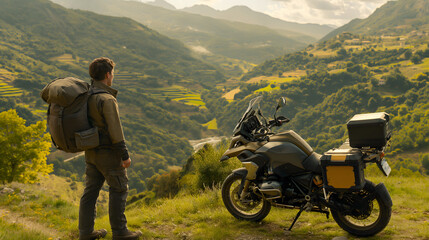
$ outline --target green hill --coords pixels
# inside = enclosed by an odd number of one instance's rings
[[[287,97],[288,103],[281,114],[291,118],[291,122],[277,131],[292,129],[303,136],[316,151],[322,153],[333,147],[338,147],[347,137],[346,123],[354,114],[382,111],[388,112],[392,118],[391,125],[393,132],[392,144],[388,150],[397,168],[404,167],[417,171],[425,172],[420,154],[429,152],[429,123],[427,119],[429,96],[429,52],[428,37],[409,35],[400,36],[402,39],[375,36],[355,35],[347,33],[315,45],[311,45],[303,51],[285,55],[259,65],[244,75],[241,82],[224,91],[217,89],[203,95],[208,107],[215,115],[219,129],[226,135],[230,134],[237,121],[246,108],[250,99],[258,95],[263,95],[265,99],[262,108],[266,116],[271,117],[276,99],[282,96]],[[238,90],[232,102],[228,103],[222,96],[231,89]]]
[[[420,34],[429,31],[429,0],[399,0],[397,1],[390,1],[379,8],[371,15],[365,19],[354,19],[349,23],[333,31],[324,37],[321,41],[327,40],[343,32],[348,32],[356,34],[377,35],[379,36],[384,35],[402,35],[406,33]]]
[[[170,10],[134,1],[112,0],[53,0],[66,7],[93,11],[99,14],[117,16],[123,16],[131,18],[156,30],[170,37],[180,40],[192,49],[198,49],[206,54],[213,54],[225,56],[231,58],[244,60],[255,63],[259,63],[264,60],[276,57],[283,53],[296,51],[298,49],[305,47],[306,43],[304,43],[298,38],[294,38],[286,37],[274,30],[262,26],[216,19],[195,14],[192,14],[181,11]]]
[[[61,61],[55,58],[67,53],[77,60],[75,64],[65,64],[59,68],[82,75],[86,72],[88,60],[100,55],[110,55],[118,64],[119,70],[137,73],[141,83],[149,85],[155,81],[161,84],[170,80],[174,82],[190,80],[194,82],[214,82],[222,80],[222,75],[216,71],[213,67],[191,57],[188,49],[178,41],[170,39],[148,28],[129,19],[108,17],[81,11],[71,11],[47,1],[29,0],[10,1],[2,0],[1,17],[1,25],[3,33],[0,40],[14,50],[19,50],[26,55],[49,64]],[[203,80],[201,77],[201,72],[207,72]]]
[[[0,0],[0,60],[0,111],[13,108],[30,123],[46,118],[47,105],[40,100],[39,93],[45,84],[58,77],[74,76],[83,79],[88,79],[88,64],[92,59],[102,56],[110,57],[117,63],[114,86],[120,90],[118,98],[125,135],[134,163],[134,167],[129,174],[134,183],[131,187],[144,190],[144,180],[160,170],[173,165],[180,165],[194,151],[186,139],[199,139],[208,131],[199,123],[189,118],[193,115],[198,115],[205,111],[197,93],[204,88],[210,88],[217,83],[224,81],[224,76],[212,66],[192,57],[189,50],[180,42],[164,36],[131,19],[105,16],[78,10],[70,10],[45,0]],[[65,155],[57,154],[48,161],[62,167],[56,169],[56,173],[64,175],[83,174],[82,167],[84,163],[82,159],[63,163]],[[169,88],[184,89],[178,94],[161,96],[154,94],[153,88],[162,93]]]

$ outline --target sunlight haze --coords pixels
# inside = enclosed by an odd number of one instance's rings
[[[167,0],[167,2],[173,5],[178,9],[182,9],[188,7],[198,4],[204,4],[218,10],[224,10],[234,6],[243,5],[248,7],[255,11],[261,12],[280,19],[293,22],[306,23],[314,23],[338,26],[344,25],[354,18],[365,18],[388,0],[303,0],[229,0]],[[139,0],[143,2],[153,2],[153,0]]]

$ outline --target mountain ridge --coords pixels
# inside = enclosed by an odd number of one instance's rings
[[[304,36],[304,41],[300,38],[288,37],[276,31],[266,27],[252,24],[235,22],[198,15],[175,10],[175,11],[149,5],[144,3],[132,1],[110,0],[93,0],[89,1],[81,0],[52,0],[66,7],[79,9],[96,12],[100,14],[115,16],[129,17],[158,31],[172,38],[178,39],[186,45],[190,47],[202,47],[212,53],[232,58],[239,59],[254,63],[259,63],[263,61],[277,56],[281,53],[291,52],[304,47],[315,40]]]
[[[177,10],[174,5],[171,4],[164,0],[156,0],[148,2],[145,3],[151,5],[164,8],[170,10]]]
[[[240,22],[250,23],[267,27],[273,29],[287,31],[287,32],[303,34],[307,36],[318,39],[324,36],[334,29],[328,25],[310,24],[303,24],[292,22],[286,21],[267,15],[267,14],[255,11],[250,8],[246,6],[238,5],[240,6],[234,6],[228,9],[222,11],[216,10],[204,4],[194,5],[194,6],[182,9],[180,10],[182,11],[194,13],[216,18]]]
[[[354,19],[341,27],[336,29],[321,39],[320,41],[325,41],[343,32],[348,32],[356,34],[379,35],[399,35],[410,32],[414,30],[420,30],[429,31],[429,0],[416,0],[412,1],[402,0],[398,1],[390,1],[378,8],[368,17],[364,19]]]

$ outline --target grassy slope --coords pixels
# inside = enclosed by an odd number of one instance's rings
[[[6,221],[1,218],[0,219],[0,239],[25,239],[40,240],[44,240],[49,239],[49,235],[40,232],[36,230],[28,229],[25,228],[18,223],[10,223]],[[13,231],[13,237],[9,234]]]
[[[325,216],[317,213],[303,213],[292,232],[285,232],[284,228],[289,226],[297,210],[291,210],[274,208],[265,220],[260,223],[253,223],[237,220],[230,215],[223,205],[219,190],[208,190],[196,195],[188,195],[183,193],[173,199],[159,200],[153,204],[148,205],[141,201],[133,203],[127,207],[128,226],[132,229],[138,229],[142,230],[146,239],[160,238],[175,239],[283,239],[287,238],[300,239],[331,239],[337,236],[345,236],[349,239],[356,239],[338,227],[331,217],[328,221]],[[78,200],[82,191],[82,185],[78,184],[71,188],[74,183],[63,178],[51,176],[37,185],[12,184],[16,193],[0,195],[0,209],[4,210],[0,217],[0,239],[43,239],[61,237],[61,239],[75,239],[77,235]],[[429,239],[429,193],[425,190],[429,189],[429,178],[414,175],[403,172],[401,176],[396,172],[389,178],[381,177],[373,168],[367,172],[373,173],[368,178],[375,182],[384,182],[389,190],[394,204],[391,222],[383,232],[369,239]],[[98,218],[96,222],[96,227],[110,229],[107,211],[106,192],[103,191],[98,207]],[[13,228],[15,235],[7,234]],[[111,233],[106,237],[111,240]],[[10,214],[16,217],[11,219]],[[3,213],[10,210],[8,214]]]

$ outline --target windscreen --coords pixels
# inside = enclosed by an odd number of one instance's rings
[[[262,98],[262,96],[258,96],[250,101],[247,109],[238,123],[234,129],[234,133],[239,129],[242,122],[251,116],[253,116],[259,109],[259,103],[261,102]]]

